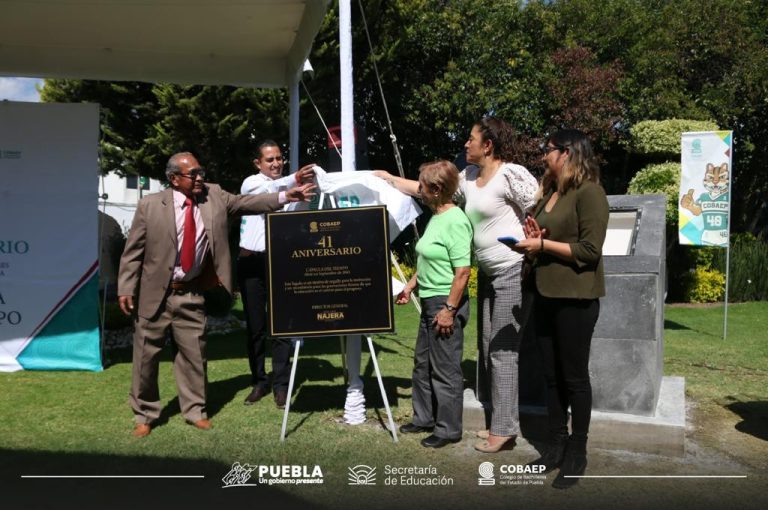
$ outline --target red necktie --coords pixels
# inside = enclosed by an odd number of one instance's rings
[[[182,270],[186,273],[191,270],[195,257],[196,226],[194,216],[194,203],[191,198],[187,198],[185,202],[185,211],[184,228],[180,260]]]

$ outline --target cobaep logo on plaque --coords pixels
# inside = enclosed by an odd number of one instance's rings
[[[394,325],[388,231],[388,216],[385,206],[359,208],[286,212],[266,215],[269,290],[270,334],[274,336],[324,336],[341,334],[394,332]]]

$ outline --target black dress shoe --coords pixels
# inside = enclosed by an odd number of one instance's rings
[[[569,436],[561,434],[555,436],[550,443],[546,445],[540,458],[537,459],[527,464],[529,466],[537,465],[544,466],[542,473],[547,473],[556,469],[562,465],[566,449],[568,437]]]
[[[432,432],[434,427],[423,427],[416,425],[412,423],[407,423],[409,424],[402,425],[399,429],[401,433],[406,434],[413,433]]]
[[[284,409],[286,404],[287,398],[287,391],[283,390],[276,390],[274,393],[274,398],[276,405],[279,409]]]
[[[428,448],[440,448],[452,443],[456,443],[460,441],[460,438],[456,439],[448,439],[442,438],[433,434],[421,440],[421,445]]]
[[[579,482],[579,477],[584,475],[587,465],[587,459],[585,454],[573,454],[566,452],[560,471],[552,484],[553,487],[559,489],[566,489],[571,487]]]
[[[251,405],[257,402],[267,395],[267,390],[259,386],[255,386],[251,392],[246,398],[244,402],[245,405]]]

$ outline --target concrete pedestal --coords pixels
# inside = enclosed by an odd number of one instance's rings
[[[589,447],[682,457],[685,452],[685,383],[683,377],[663,377],[661,381],[658,401],[652,416],[593,410],[590,429]],[[520,406],[522,436],[530,442],[546,441],[548,432],[546,409],[541,406]],[[487,428],[486,411],[483,406],[476,398],[473,390],[467,389],[464,394],[464,411],[463,420],[464,430],[475,431]]]

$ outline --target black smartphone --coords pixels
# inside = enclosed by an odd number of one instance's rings
[[[516,245],[519,241],[515,237],[511,236],[501,236],[503,237],[498,237],[497,240],[502,243],[509,246],[513,246]]]

